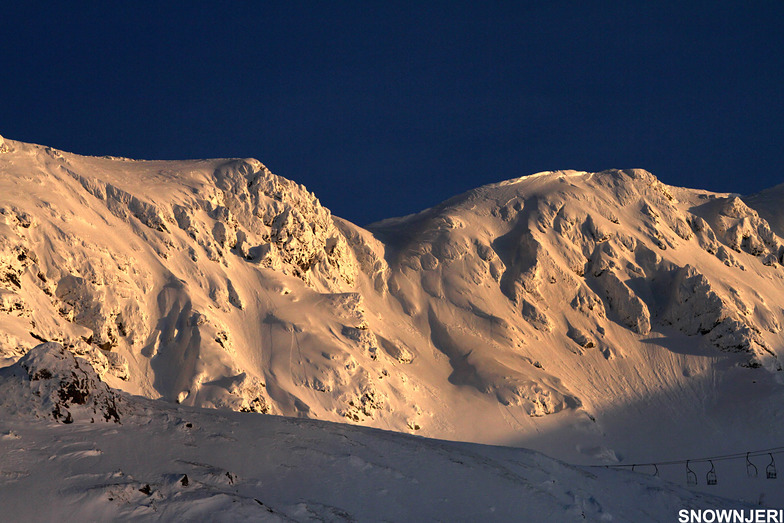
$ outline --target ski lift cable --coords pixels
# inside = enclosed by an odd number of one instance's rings
[[[632,468],[644,466],[650,466],[657,467],[663,465],[669,465],[684,464],[688,462],[694,463],[698,463],[714,461],[721,461],[747,458],[770,455],[772,460],[773,454],[780,454],[784,453],[784,447],[774,447],[774,448],[751,451],[739,453],[707,457],[685,460],[675,460],[654,462],[627,464],[605,465],[593,465],[588,467],[595,468],[599,467],[604,468]]]
[[[748,452],[744,453],[732,454],[692,459],[688,460],[675,460],[659,462],[640,463],[630,464],[604,465],[596,465],[591,467],[620,468],[627,468],[635,466],[647,466],[662,465],[683,464],[687,461],[696,462],[707,462],[711,460],[717,461],[737,459],[748,457],[755,457],[764,456],[770,454],[779,454],[784,453],[784,446],[775,448]]]

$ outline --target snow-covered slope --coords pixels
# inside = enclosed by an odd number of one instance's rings
[[[8,366],[41,341],[56,341],[85,358],[108,384],[132,393],[182,404],[340,421],[440,438],[534,448],[572,462],[609,464],[672,459],[774,447],[784,429],[781,325],[784,320],[784,248],[774,205],[757,212],[733,195],[665,186],[647,171],[547,172],[481,187],[413,216],[387,220],[364,229],[331,215],[306,188],[271,173],[257,160],[201,160],[170,162],[85,157],[5,139],[0,156],[0,354]],[[753,500],[773,486],[742,487],[722,483],[722,494]]]
[[[767,189],[755,194],[741,197],[743,201],[752,208],[759,213],[759,216],[768,222],[772,230],[780,237],[784,236],[784,212],[782,212],[782,203],[784,200],[784,182],[774,187]]]
[[[54,402],[74,412],[68,424],[52,422],[50,395],[37,396],[34,391],[44,389],[56,394],[70,388],[74,374],[82,374],[82,366],[58,344],[48,343],[34,349],[19,363],[0,371],[0,405],[5,413],[0,424],[0,501],[3,520],[14,521],[380,521],[669,521],[682,509],[744,509],[744,504],[695,493],[657,478],[621,471],[573,467],[528,450],[446,442],[346,425],[279,417],[209,411],[124,396],[95,380],[81,390],[84,396]],[[93,401],[114,395],[116,417],[95,419]],[[29,409],[37,410],[43,419],[31,421]]]

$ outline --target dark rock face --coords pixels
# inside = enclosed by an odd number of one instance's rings
[[[57,421],[68,424],[79,418],[101,419],[119,423],[121,418],[119,405],[121,401],[118,393],[111,389],[99,378],[90,364],[74,355],[59,343],[48,342],[39,345],[30,351],[14,365],[5,369],[0,378],[0,388],[17,387],[24,395],[25,389],[34,398],[32,409],[36,415],[43,417],[51,417]]]

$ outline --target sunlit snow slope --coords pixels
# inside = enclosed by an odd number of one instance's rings
[[[783,429],[784,274],[781,218],[769,194],[761,216],[737,196],[666,186],[645,170],[547,172],[481,187],[415,215],[383,221],[364,229],[333,216],[304,187],[271,173],[257,160],[140,161],[80,156],[5,139],[0,156],[0,353],[8,366],[41,341],[58,341],[89,360],[107,383],[133,393],[183,404],[347,422],[440,438],[530,447],[585,464],[681,458],[778,446]]]

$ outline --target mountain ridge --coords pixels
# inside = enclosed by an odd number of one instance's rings
[[[653,441],[644,453],[635,442],[639,431],[698,431],[701,424],[748,424],[760,449],[774,441],[784,419],[772,407],[781,395],[782,309],[775,304],[784,290],[782,241],[763,216],[734,195],[667,186],[645,170],[551,171],[479,187],[416,214],[360,227],[334,216],[304,187],[273,174],[257,160],[134,161],[80,156],[4,139],[0,167],[0,315],[0,351],[9,365],[42,340],[59,342],[90,361],[106,382],[129,392],[189,405],[327,419],[443,438],[529,446],[574,461],[612,463],[669,450],[666,441]],[[740,429],[687,445],[715,448],[749,439]],[[752,408],[727,421],[738,401],[774,414],[772,423]]]

